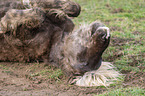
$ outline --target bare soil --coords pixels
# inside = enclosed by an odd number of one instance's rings
[[[1,62],[0,65],[0,96],[92,96],[95,94],[99,94],[104,92],[108,89],[107,88],[101,87],[94,87],[88,88],[84,87],[80,87],[73,85],[69,85],[67,82],[67,78],[64,76],[61,77],[60,82],[51,79],[47,79],[41,76],[31,76],[32,73],[34,73],[33,69],[36,72],[41,70],[45,70],[45,64],[39,64],[39,67],[32,63],[33,64],[29,63],[30,64],[23,63]],[[123,82],[124,87],[127,86],[140,86],[144,88],[145,84],[144,85],[145,79],[145,73],[138,73],[122,72],[126,74],[127,74],[125,78],[125,82]]]
[[[40,70],[45,70],[45,64],[42,63],[39,67],[34,67],[36,68],[33,67],[37,65],[33,64],[29,64],[13,63],[2,63],[4,62],[0,63],[0,96],[92,96],[93,94],[97,94],[101,93],[107,89],[105,88],[98,88],[98,89],[94,87],[95,88],[88,88],[80,87],[73,85],[69,85],[65,76],[62,77],[60,81],[61,82],[58,82],[54,80],[47,79],[41,76],[33,76],[35,77],[30,76],[33,72],[33,70],[35,69],[35,70],[39,71]],[[32,69],[30,68],[35,68]]]
[[[135,73],[131,72],[127,72],[124,83],[124,86],[131,86],[129,85],[134,86],[138,86],[144,88],[145,88],[145,73],[143,72],[137,72],[139,73],[133,72]]]

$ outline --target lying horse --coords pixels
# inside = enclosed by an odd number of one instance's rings
[[[8,1],[0,4],[0,6],[7,6],[0,10],[1,16],[0,27],[1,31],[0,36],[0,61],[9,61],[28,62],[32,62],[36,61],[48,63],[61,68],[64,73],[68,76],[76,76],[76,79],[72,82],[80,86],[97,86],[104,85],[104,86],[108,85],[115,79],[119,76],[119,73],[113,69],[113,67],[110,63],[106,62],[102,62],[102,55],[105,50],[108,46],[110,41],[110,35],[109,28],[103,24],[99,22],[95,21],[89,25],[85,25],[74,31],[74,24],[70,18],[71,17],[77,17],[80,13],[81,9],[80,5],[74,2],[66,0],[29,0],[21,1],[12,0],[12,2]]]

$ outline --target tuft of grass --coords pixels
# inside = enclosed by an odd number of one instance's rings
[[[0,64],[0,69],[3,69],[8,70],[9,68],[5,65]]]
[[[33,71],[33,73],[29,75],[32,77],[41,76],[43,77],[51,80],[52,79],[56,80],[56,81],[60,79],[60,78],[63,74],[61,70],[62,69],[55,68],[51,68],[51,66],[46,66],[45,69],[41,69],[38,73],[38,71]],[[30,68],[33,70],[34,68]],[[36,67],[38,65],[34,66]]]
[[[56,69],[58,70],[52,72],[52,74],[49,74],[48,78],[55,79],[55,80],[59,80],[59,79],[63,74],[61,70],[60,69]]]

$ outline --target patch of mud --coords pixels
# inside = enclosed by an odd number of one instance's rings
[[[128,72],[126,75],[125,80],[123,84],[125,86],[141,86],[139,87],[145,88],[145,72],[141,72],[135,73],[137,72],[131,73],[133,72]]]
[[[115,46],[116,47],[115,51],[114,51],[112,56],[110,56],[107,58],[105,58],[105,61],[109,61],[112,62],[117,59],[121,58],[122,55],[123,57],[123,53],[120,51],[124,50],[123,46],[127,44],[125,43],[131,42],[129,41],[134,41],[134,39],[129,38],[131,39],[122,38],[112,37],[111,39],[110,46]],[[107,50],[106,50],[104,54],[107,53],[108,53]]]
[[[131,38],[124,38],[112,37],[111,40],[110,46],[122,46],[127,44],[128,42],[133,41],[135,42],[135,40]],[[134,43],[133,42],[133,44],[134,44]]]
[[[136,35],[140,35],[143,36],[141,35],[145,36],[144,32],[143,31],[139,31],[137,30],[133,32],[132,33],[132,34]],[[145,38],[140,38],[141,40],[145,40]],[[144,19],[144,21],[145,21],[145,20]]]
[[[115,9],[109,4],[104,5],[110,10],[111,10],[111,13],[120,13],[125,12],[125,10],[121,8],[115,8]]]
[[[112,31],[122,31],[122,29],[121,28],[116,26],[113,26],[109,29]]]
[[[125,12],[125,10],[121,8],[117,8],[117,9],[112,10],[112,13],[120,13]]]
[[[129,66],[138,67],[139,67],[141,70],[144,64],[145,58],[145,53],[138,53],[140,54],[128,56],[129,59],[133,61],[128,63]]]
[[[130,10],[125,10],[121,8],[117,8],[115,9],[114,9],[110,12],[113,13],[121,13],[126,12],[130,13],[132,11]]]
[[[141,41],[144,39],[141,39],[138,41],[132,38],[118,38],[115,37],[111,38],[111,41],[110,46],[115,46],[117,48],[115,52],[112,54],[114,54],[112,58],[110,57],[107,59],[111,58],[112,61],[114,57],[116,59],[117,59],[122,56],[124,55],[119,51],[125,50],[123,49],[125,48],[121,47],[127,44],[131,45],[129,46],[135,45],[139,45],[144,46],[143,42]],[[129,62],[128,65],[130,66],[137,67],[140,63],[140,66],[142,66],[144,62],[145,58],[143,57],[145,57],[145,53],[140,53],[142,52],[139,53],[135,55],[128,55],[128,58],[133,62]]]
[[[130,10],[126,10],[122,8],[114,8],[114,6],[112,6],[109,4],[104,5],[110,10],[112,11],[110,12],[114,14],[117,13],[121,13],[126,12],[130,13],[132,11]]]
[[[107,89],[103,87],[93,87],[89,88],[83,87],[79,87],[74,85],[70,85],[67,83],[67,79],[64,75],[60,78],[60,82],[56,80],[46,78],[41,76],[42,75],[36,76],[31,76],[31,74],[38,72],[41,70],[45,70],[46,68],[44,63],[35,65],[37,64],[13,63],[2,63],[1,61],[0,66],[0,96],[92,96],[95,94],[100,94],[106,91]],[[123,72],[121,73],[127,74],[125,78],[125,82],[122,84],[125,86],[142,86],[144,89],[145,83],[144,85],[145,79],[145,73],[132,73],[128,71],[129,72]]]
[[[31,76],[31,74],[38,72],[36,71],[44,70],[46,69],[46,65],[42,63],[37,65],[35,64],[9,63],[2,63],[1,61],[0,66],[0,96],[92,96],[95,94],[99,94],[107,90],[106,88],[98,88],[94,87],[90,88],[80,87],[73,85],[69,85],[65,76],[62,76],[60,82],[55,80],[56,79],[52,80],[41,76]]]
[[[134,31],[133,33],[134,35],[138,35],[142,33],[139,31]]]
[[[123,53],[119,52],[121,49],[117,49],[115,50],[117,51],[113,52],[113,56],[110,56],[106,58],[103,58],[103,61],[107,61],[112,62],[117,59],[121,58],[122,55],[123,57]],[[105,53],[104,52],[104,54],[105,54]]]
[[[144,46],[143,42],[141,41],[144,39],[141,39],[138,41],[132,38],[124,38],[112,37],[111,39],[110,46],[114,46],[116,48],[114,52],[113,51],[113,55],[108,57],[109,58],[105,58],[105,61],[108,61],[112,62],[117,59],[121,58],[123,55],[122,50],[123,52],[124,48],[123,46],[127,44],[131,45],[129,46],[134,45],[139,45]],[[135,55],[128,55],[128,58],[133,62],[128,62],[129,67],[130,66],[137,67],[138,66],[142,66],[144,62],[143,61],[145,60],[144,56],[145,58],[145,53],[140,53],[142,52],[139,53]],[[108,50],[106,50],[104,54],[109,52],[108,51]]]

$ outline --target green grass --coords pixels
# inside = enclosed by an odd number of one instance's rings
[[[86,23],[90,23],[94,21],[100,21],[110,28],[111,32],[111,40],[110,44],[108,48],[104,53],[103,56],[103,60],[106,61],[113,62],[114,65],[122,72],[129,72],[134,73],[145,72],[145,61],[145,10],[145,0],[73,0],[77,2],[81,5],[82,9],[80,16],[74,19],[73,21],[75,22],[76,26],[78,26],[85,22]],[[113,91],[109,90],[104,94],[98,96],[145,96],[144,92],[145,93],[144,89],[136,88],[120,88],[122,89],[117,89]],[[120,87],[123,85],[114,85]]]
[[[52,66],[46,66],[42,69],[38,71],[34,70],[35,69],[39,70],[37,69],[39,69],[39,65],[41,64],[36,64],[36,65],[30,68],[33,72],[31,72],[33,73],[29,75],[32,77],[41,76],[48,79],[52,80],[53,79],[57,81],[61,79],[60,78],[63,74],[61,70],[61,69],[50,67]]]
[[[138,88],[122,88],[118,89],[112,90],[103,94],[97,95],[93,95],[96,96],[145,96],[145,90]]]
[[[113,62],[116,66],[118,68],[121,70],[127,70],[135,72],[137,72],[142,71],[138,68],[144,66],[145,66],[145,33],[144,35],[145,25],[145,1],[143,0],[73,0],[77,2],[81,5],[82,9],[80,16],[74,19],[74,21],[77,26],[85,22],[86,23],[90,23],[96,20],[103,22],[103,23],[111,29],[111,36],[112,36],[110,45],[106,51],[104,52],[103,57],[104,61],[108,61]],[[113,38],[115,38],[120,41],[118,42],[122,45],[116,45],[116,40]],[[115,40],[114,41],[114,42],[111,41]],[[112,59],[109,58],[112,57]]]

